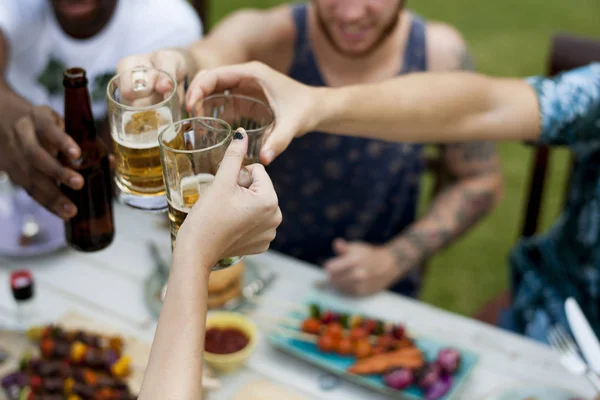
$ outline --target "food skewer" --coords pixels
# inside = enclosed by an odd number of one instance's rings
[[[298,320],[282,317],[271,316],[266,314],[255,314],[255,317],[262,318],[269,324],[273,325],[278,328],[304,333],[318,337],[321,330],[318,332],[314,331],[310,332],[305,331]],[[367,338],[371,344],[376,345],[381,340],[381,336],[375,335],[367,335],[366,333],[353,336],[352,330],[348,329],[341,329],[340,333],[342,337],[348,337],[354,340],[365,338]]]

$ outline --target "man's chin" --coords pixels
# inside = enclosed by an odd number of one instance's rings
[[[338,43],[335,47],[341,54],[347,57],[352,58],[362,58],[370,54],[378,47],[377,43],[369,45],[357,46],[356,45],[348,46],[341,45]]]

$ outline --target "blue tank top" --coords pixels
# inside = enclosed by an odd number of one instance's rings
[[[419,192],[420,176],[423,169],[422,145],[398,144],[345,136],[337,136],[316,132],[311,132],[293,141],[286,151],[267,168],[278,195],[284,218],[271,248],[308,262],[320,265],[334,255],[331,244],[336,237],[378,244],[386,243],[414,221]],[[307,4],[293,5],[292,11],[297,33],[294,59],[288,76],[311,86],[326,86],[315,59],[308,37]],[[399,74],[426,70],[425,24],[421,19],[414,17],[412,23],[404,57],[403,67]]]

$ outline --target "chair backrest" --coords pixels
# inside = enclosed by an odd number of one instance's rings
[[[206,33],[208,24],[209,6],[210,0],[190,0],[191,5],[193,6],[201,20],[203,25],[204,33]]]
[[[576,68],[583,66],[595,61],[600,61],[600,40],[566,34],[557,34],[552,39],[546,75],[551,76]],[[543,195],[547,173],[547,168],[551,153],[550,149],[546,146],[536,146],[531,168],[529,191],[521,233],[523,237],[533,236],[538,230],[540,210],[542,205]],[[564,196],[565,200],[568,187],[568,182]]]

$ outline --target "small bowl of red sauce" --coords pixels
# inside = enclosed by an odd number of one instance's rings
[[[232,372],[244,364],[254,351],[257,341],[258,329],[252,320],[243,314],[232,312],[211,312],[208,317],[206,322],[205,345],[205,352],[204,359],[213,368],[221,372]]]

